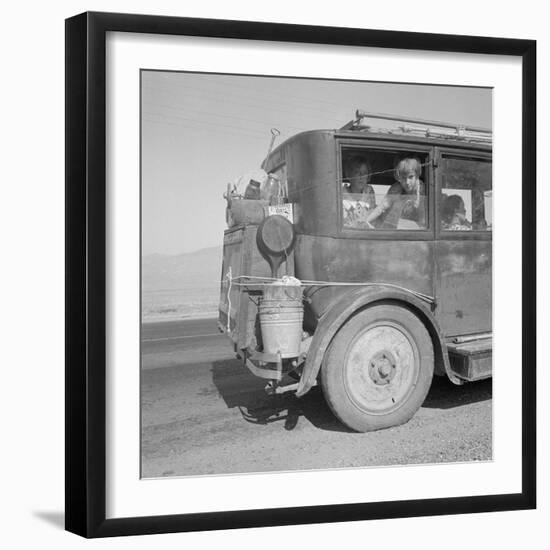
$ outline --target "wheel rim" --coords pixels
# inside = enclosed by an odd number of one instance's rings
[[[371,414],[387,414],[397,409],[404,404],[416,385],[419,373],[419,355],[417,346],[411,334],[402,326],[391,321],[379,321],[375,324],[367,327],[352,340],[345,358],[344,379],[346,391],[354,404],[360,409]]]

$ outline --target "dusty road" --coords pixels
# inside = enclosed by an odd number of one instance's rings
[[[320,389],[316,388],[299,400],[294,395],[268,396],[263,391],[266,382],[252,376],[233,355],[226,337],[218,333],[214,319],[145,324],[142,334],[142,476],[152,477],[271,471],[483,460],[491,460],[492,393],[490,380],[458,387],[443,379],[435,380],[424,405],[412,420],[404,426],[366,434],[351,433],[335,419],[325,403]]]

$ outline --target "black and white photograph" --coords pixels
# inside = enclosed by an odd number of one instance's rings
[[[140,70],[141,265],[140,386],[141,479],[177,477],[486,462],[493,460],[492,338],[493,334],[493,90],[489,87],[435,85],[428,83],[382,82],[158,70]]]
[[[550,305],[550,215],[545,159],[550,148],[550,35],[543,3],[527,0],[511,9],[473,0],[447,5],[435,0],[380,2],[298,2],[134,0],[36,2],[6,3],[2,36],[2,230],[3,348],[2,547],[85,550],[100,543],[101,549],[334,550],[345,544],[361,549],[452,550],[543,548],[550,521],[550,429],[549,370],[545,365]]]

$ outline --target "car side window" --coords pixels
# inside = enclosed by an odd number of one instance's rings
[[[471,159],[448,155],[443,157],[440,164],[441,174],[440,218],[442,231],[492,231],[492,162],[488,159]]]
[[[341,194],[343,227],[347,229],[371,231],[376,230],[422,230],[428,228],[427,203],[427,187],[426,183],[428,155],[424,152],[367,149],[366,148],[343,148],[341,161],[342,167]]]

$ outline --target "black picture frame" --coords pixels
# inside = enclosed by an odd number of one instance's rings
[[[332,522],[528,509],[536,507],[536,193],[536,41],[525,40],[281,24],[108,13],[84,13],[66,20],[66,424],[66,530],[87,537],[98,537]],[[112,519],[106,519],[106,201],[106,35],[109,31],[322,44],[516,56],[522,59],[523,124],[522,145],[522,195],[523,201],[522,288],[522,489],[520,493],[452,498],[267,509]]]

